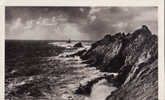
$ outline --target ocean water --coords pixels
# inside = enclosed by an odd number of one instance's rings
[[[96,78],[108,73],[101,72],[94,67],[83,63],[81,59],[77,56],[78,57],[68,57],[66,56],[76,52],[83,49],[89,49],[91,42],[83,42],[84,47],[80,48],[73,48],[73,46],[76,42],[69,43],[56,41],[6,41],[5,44],[6,45],[5,50],[5,99],[8,100],[105,100],[105,97],[109,95],[112,90],[113,92],[116,88],[112,86],[104,79],[95,84],[92,88],[92,93],[88,96],[75,94],[75,90],[81,85],[79,84],[85,84],[89,81]]]

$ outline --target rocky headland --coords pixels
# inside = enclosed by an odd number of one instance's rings
[[[93,66],[100,70],[104,72],[113,73],[118,73],[118,75],[114,77],[107,75],[106,78],[108,80],[115,85],[118,89],[114,91],[107,98],[106,96],[106,100],[157,100],[158,98],[158,40],[157,36],[151,33],[151,32],[145,24],[141,28],[136,30],[132,33],[124,34],[126,33],[117,33],[113,35],[107,35],[102,39],[92,44],[91,48],[89,50],[85,50],[81,51],[76,54],[75,54],[71,56],[77,55],[87,63],[91,66]],[[82,89],[86,89],[86,86],[82,86],[84,87],[80,87],[77,91],[81,93],[83,93]],[[89,84],[92,86],[90,81],[88,85],[89,88]],[[100,79],[95,79],[98,80]]]

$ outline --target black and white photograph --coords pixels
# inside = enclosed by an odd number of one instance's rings
[[[158,100],[158,31],[158,7],[154,6],[133,7],[107,6],[98,7],[88,6],[6,6],[5,9],[5,77],[5,100]]]

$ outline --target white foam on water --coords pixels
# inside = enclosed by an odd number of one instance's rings
[[[13,74],[17,72],[17,70],[13,70],[9,73]]]
[[[111,86],[107,85],[110,84],[104,79],[102,80],[101,80],[92,87],[92,91],[90,97],[89,97],[84,100],[105,100],[107,96],[108,96],[112,93],[111,92],[117,89],[116,87]]]
[[[74,67],[79,69],[72,71],[78,73],[78,79],[79,78],[81,79],[75,80],[77,77],[77,76],[65,76],[59,81],[62,82],[67,82],[67,84],[65,84],[63,88],[60,88],[61,94],[61,98],[65,100],[81,100],[79,99],[75,99],[76,95],[73,93],[72,92],[76,90],[79,86],[80,84],[84,85],[88,82],[96,78],[106,75],[111,75],[113,74],[114,76],[118,75],[116,73],[111,73],[101,72],[95,67],[90,67],[86,64],[82,64],[81,62],[83,62],[80,58],[79,56],[71,57],[67,57],[67,56],[75,53],[84,49],[89,49],[90,47],[91,46],[87,46],[85,44],[83,48],[79,48],[71,50],[68,50],[58,56],[55,57],[55,59],[57,59],[68,64],[68,65],[71,64],[71,67]],[[115,87],[111,86],[109,86],[107,81],[104,78],[97,83],[93,85],[92,90],[90,97],[85,97],[85,99],[80,99],[83,100],[105,100],[105,99],[110,93],[116,89]],[[52,43],[53,45],[67,47],[73,47],[74,43],[68,44],[66,42],[64,43],[58,43],[54,42],[56,43]],[[81,81],[78,81],[79,80]]]
[[[55,46],[65,47],[67,48],[71,48],[78,42],[73,42],[69,43],[65,42],[54,42],[50,43],[47,43]],[[91,47],[90,44],[84,43],[83,42],[83,46],[87,49],[89,49]]]
[[[66,48],[70,48],[74,46],[72,45],[76,44],[74,42],[70,43],[64,42],[51,42],[53,43],[48,43],[55,46],[65,47]]]

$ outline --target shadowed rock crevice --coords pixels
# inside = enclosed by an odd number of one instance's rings
[[[125,57],[122,55],[119,55],[115,56],[107,66],[106,65],[102,71],[114,72],[118,72],[118,69],[122,67],[120,66],[123,66],[125,61]]]

